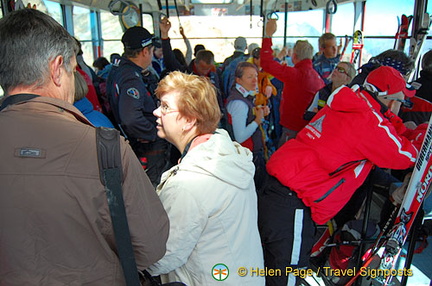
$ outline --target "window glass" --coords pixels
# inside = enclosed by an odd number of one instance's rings
[[[56,20],[59,23],[63,25],[62,13],[60,4],[52,1],[43,1],[44,5],[45,3],[46,11],[43,11],[46,13]]]
[[[342,37],[346,35],[352,36],[353,32],[354,22],[354,6],[352,2],[347,4],[338,4],[337,12],[332,15],[331,25],[331,29],[332,33],[338,37]]]
[[[233,54],[234,50],[234,41],[238,36],[242,36],[246,38],[248,44],[255,42],[261,45],[262,27],[262,22],[259,16],[253,16],[251,21],[249,16],[181,16],[180,21],[186,36],[190,41],[192,50],[196,44],[203,44],[206,48],[214,53],[216,62],[223,62],[225,58]],[[172,18],[171,21],[172,26],[169,33],[173,49],[177,48],[186,54],[186,47],[182,38],[179,32],[179,22],[176,18]]]
[[[194,4],[226,4],[231,3],[234,1],[230,0],[191,0],[191,3]]]
[[[154,34],[154,29],[155,31],[153,24],[153,18],[151,14],[149,14],[143,13],[142,16],[143,23],[143,27],[145,27],[150,33]]]
[[[103,56],[109,59],[109,56],[113,53],[117,53],[121,54],[123,51],[123,46],[121,42],[121,37],[122,39],[123,31],[119,19],[119,17],[114,15],[107,11],[101,11],[101,25],[103,44],[103,48],[102,50]]]
[[[308,40],[314,49],[314,53],[318,51],[318,37],[322,34],[323,28],[323,20],[324,10],[319,9],[317,10],[302,11],[290,12],[288,13],[287,30],[287,45],[292,46],[298,40]],[[275,47],[279,49],[283,47],[284,25],[285,14],[282,11],[278,13],[279,19],[277,24],[277,30],[273,37],[273,43]]]
[[[386,50],[394,48],[395,41],[394,37],[398,29],[398,22],[402,14],[409,15],[413,15],[414,4],[414,0],[368,0],[366,4],[365,18],[365,22],[363,34],[372,38],[364,40],[363,57],[363,63],[372,57]],[[408,50],[408,43],[406,46],[406,53]]]
[[[90,9],[84,8],[78,6],[74,6],[73,9],[74,34],[81,43],[81,48],[83,52],[83,57],[86,62],[90,67],[94,60],[92,44],[92,39],[90,21]]]

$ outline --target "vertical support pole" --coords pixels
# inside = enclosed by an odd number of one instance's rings
[[[354,2],[354,19],[353,34],[356,30],[360,30],[363,31],[364,29],[365,10],[366,6],[366,1],[361,1],[363,2]],[[357,63],[357,67],[355,68],[359,68],[361,66],[362,58],[362,50],[360,50],[360,54]]]
[[[74,36],[74,32],[73,13],[73,7],[69,5],[62,5],[64,4],[61,5],[63,20],[63,25],[70,35]]]
[[[90,10],[90,20],[91,32],[92,42],[93,58],[95,59],[101,56],[102,56],[103,46],[101,27],[101,25],[100,12],[94,11],[95,10]]]
[[[287,43],[287,33],[288,17],[288,3],[289,2],[285,1],[284,12],[284,34],[283,47],[286,47]]]

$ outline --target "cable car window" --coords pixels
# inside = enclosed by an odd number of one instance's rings
[[[191,3],[194,4],[228,4],[234,2],[231,0],[191,0]]]
[[[83,52],[83,56],[85,61],[88,65],[92,64],[94,59],[92,43],[92,39],[90,21],[90,9],[84,8],[77,6],[73,6],[73,13],[74,31],[74,35],[81,43],[81,48]]]
[[[52,1],[46,1],[43,1],[47,10],[46,13],[56,20],[59,23],[63,25],[63,21],[61,8],[60,4]]]
[[[144,26],[150,33],[154,34],[153,18],[152,15],[144,13],[142,15],[143,28]]]
[[[121,38],[123,34],[123,32],[118,16],[114,15],[107,11],[101,11],[100,15],[101,19],[101,27],[103,43],[103,54],[107,59],[113,53],[117,53],[122,54],[123,50],[123,46],[121,42]]]
[[[365,21],[363,34],[369,37],[378,37],[373,39],[367,37],[364,41],[363,58],[365,60],[386,50],[394,48],[394,37],[398,29],[398,16],[400,20],[401,14],[412,15],[414,4],[414,0],[368,0],[366,4]],[[408,45],[406,45],[406,51],[408,51]],[[379,37],[390,37],[388,38],[381,38]]]
[[[291,12],[288,14],[287,31],[287,43],[292,43],[291,46],[298,40],[308,40],[314,49],[314,53],[318,51],[318,37],[322,34],[323,28],[323,18],[324,10],[310,10],[308,11],[301,11]],[[273,37],[273,44],[279,49],[283,47],[284,25],[284,16],[285,18],[283,11],[278,13],[279,18],[278,22],[277,29]]]
[[[352,2],[347,4],[338,4],[338,8],[336,13],[332,15],[332,20],[331,18],[332,23],[331,28],[332,33],[338,37],[344,37],[345,35],[352,36],[353,32],[354,20],[354,6]]]

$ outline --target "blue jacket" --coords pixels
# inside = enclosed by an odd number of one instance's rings
[[[92,105],[90,101],[85,97],[84,98],[74,103],[74,105],[95,127],[105,127],[114,128],[113,124],[111,122],[105,115],[98,111],[94,110]]]
[[[330,83],[330,81],[328,78],[339,62],[340,60],[339,55],[334,58],[326,58],[322,53],[317,59],[313,61],[313,67],[318,73],[322,78],[326,84]]]

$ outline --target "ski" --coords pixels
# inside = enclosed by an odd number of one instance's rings
[[[411,16],[407,16],[403,14],[400,21],[399,25],[398,30],[395,36],[395,42],[394,49],[398,50],[403,52],[405,50],[405,46],[406,40],[408,37],[408,31],[411,21],[413,17]]]
[[[431,23],[430,16],[428,13],[424,13],[423,16],[420,26],[414,33],[411,37],[410,39],[409,56],[416,64],[418,60],[424,43],[427,37]]]
[[[431,117],[422,146],[419,153],[403,200],[392,228],[384,238],[379,237],[374,246],[367,251],[362,258],[363,264],[352,279],[346,284],[349,286],[353,284],[359,276],[365,276],[367,269],[372,269],[377,268],[379,276],[374,278],[384,285],[388,285],[393,277],[404,275],[403,270],[396,270],[395,265],[400,255],[400,253],[410,231],[415,218],[420,210],[423,201],[431,187],[432,183],[432,160],[431,156],[432,152],[432,117]]]
[[[360,55],[361,51],[363,47],[363,35],[362,31],[358,30],[356,30],[353,35],[353,40],[351,57],[350,62],[354,64],[356,64],[356,62]]]

